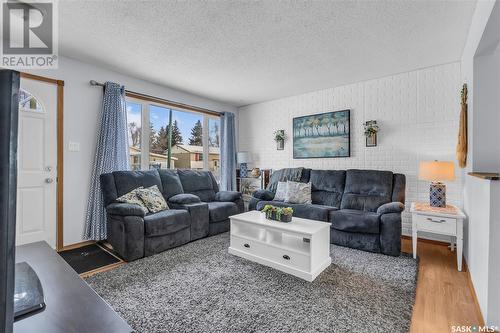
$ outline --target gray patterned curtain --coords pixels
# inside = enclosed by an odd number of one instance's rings
[[[234,113],[226,112],[221,115],[221,190],[233,191],[236,190],[236,148],[235,125]]]
[[[100,185],[100,176],[101,174],[119,170],[129,170],[129,164],[127,151],[128,147],[126,114],[125,91],[124,87],[112,82],[105,83],[100,124],[98,131],[98,137],[93,167],[90,190],[87,207],[84,239],[93,240],[101,240],[106,239],[107,235],[106,230],[106,217]]]

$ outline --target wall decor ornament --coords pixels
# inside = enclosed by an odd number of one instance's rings
[[[324,113],[293,118],[293,159],[314,158],[325,158],[350,157],[350,110],[344,110]]]
[[[366,147],[373,147],[377,146],[377,134],[379,130],[379,128],[376,120],[369,120],[371,121],[366,121],[364,127],[364,133],[366,140]]]
[[[274,140],[276,141],[277,145],[277,150],[284,150],[284,142],[286,138],[285,131],[283,130],[278,130],[274,132]]]
[[[461,92],[461,105],[460,120],[458,137],[458,141],[456,149],[456,157],[458,161],[459,168],[465,168],[467,159],[467,152],[468,148],[467,143],[467,98],[467,85],[464,83]]]
[[[252,162],[251,154],[246,151],[242,151],[237,153],[237,163],[239,163],[240,167],[240,177],[244,178],[248,177],[248,163]]]
[[[252,177],[256,178],[260,177],[261,173],[260,168],[256,167],[252,169],[251,174]]]

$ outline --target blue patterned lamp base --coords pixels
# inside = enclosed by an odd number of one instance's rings
[[[433,182],[430,186],[430,206],[435,207],[446,207],[446,185],[445,185],[441,183]]]
[[[240,177],[244,178],[248,177],[248,174],[247,163],[241,163],[240,166]]]

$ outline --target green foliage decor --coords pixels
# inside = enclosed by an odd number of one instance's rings
[[[266,218],[269,219],[281,221],[283,217],[286,217],[291,218],[291,217],[293,213],[293,208],[289,207],[278,207],[271,205],[267,204],[269,205],[265,205],[261,212],[263,212],[266,214]]]
[[[286,139],[286,135],[284,131],[285,130],[278,130],[274,132],[274,139],[276,142],[280,141],[284,141]]]
[[[366,137],[368,137],[375,134],[379,131],[379,128],[375,121],[370,121],[366,123],[364,127],[364,133]]]

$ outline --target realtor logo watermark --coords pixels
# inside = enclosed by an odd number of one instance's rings
[[[499,328],[496,326],[486,326],[472,325],[468,326],[462,325],[452,325],[450,328],[450,332],[453,333],[492,333],[497,332]]]
[[[12,69],[55,69],[58,65],[57,2],[53,0],[16,2],[2,0],[1,13],[2,20],[1,29],[1,34],[2,40],[0,53],[1,57],[1,67]]]

